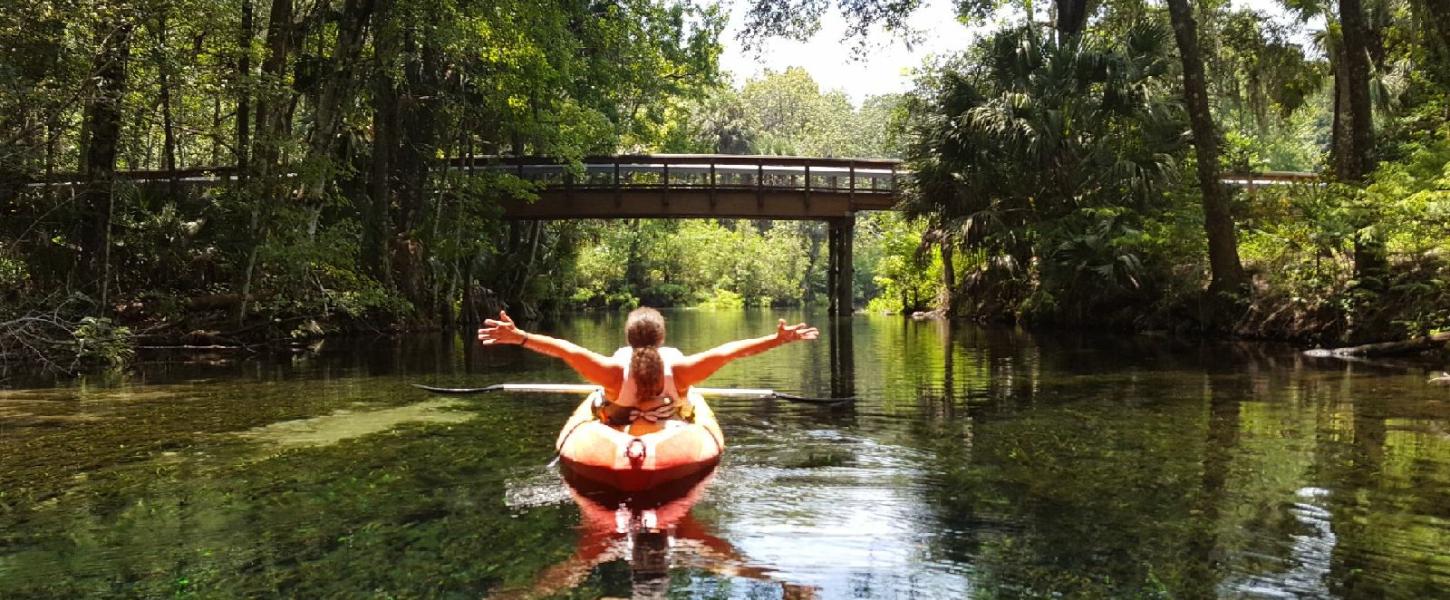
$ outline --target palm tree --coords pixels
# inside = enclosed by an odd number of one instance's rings
[[[929,85],[930,92],[912,99],[908,160],[915,174],[914,189],[905,206],[910,214],[927,217],[970,251],[981,251],[988,257],[962,282],[964,286],[1010,287],[1020,302],[1026,280],[1040,276],[1073,287],[1078,275],[1055,276],[1052,257],[1072,236],[1101,236],[1101,222],[1127,223],[1116,215],[1147,208],[1171,180],[1180,149],[1181,112],[1173,100],[1168,35],[1164,28],[1146,23],[1133,26],[1122,40],[1086,39],[1076,36],[1055,36],[1032,27],[1004,31],[976,46],[969,56],[943,70]],[[1105,246],[1076,244],[1073,251]]]

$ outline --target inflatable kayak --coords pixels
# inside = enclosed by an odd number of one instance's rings
[[[700,474],[715,466],[724,447],[723,436],[711,410],[697,391],[689,390],[688,397],[694,408],[694,422],[673,421],[665,429],[642,435],[632,435],[605,425],[596,418],[593,408],[603,393],[596,391],[582,402],[561,430],[556,446],[562,464],[576,477],[623,491],[631,492],[648,490]]]

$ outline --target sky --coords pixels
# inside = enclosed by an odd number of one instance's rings
[[[759,51],[746,51],[737,36],[744,21],[745,2],[737,0],[729,5],[731,16],[723,41],[725,47],[721,60],[722,68],[731,73],[737,86],[766,70],[782,71],[791,66],[804,66],[824,91],[840,89],[858,106],[868,96],[912,90],[913,71],[921,67],[923,61],[934,55],[949,55],[965,50],[975,38],[1008,20],[1019,21],[1021,12],[1001,11],[985,23],[976,23],[970,28],[957,21],[953,0],[925,0],[922,7],[912,15],[909,26],[921,33],[921,42],[912,47],[882,31],[874,31],[869,38],[870,49],[863,58],[853,57],[849,42],[841,42],[846,26],[846,20],[833,10],[828,11],[819,32],[807,42],[774,39],[767,41]],[[1268,12],[1285,18],[1279,0],[1234,0],[1234,5]],[[1039,10],[1039,20],[1047,19],[1045,11]]]
[[[819,32],[807,42],[770,38],[758,51],[746,51],[738,38],[744,19],[745,6],[740,1],[731,6],[731,16],[723,40],[725,47],[721,60],[721,67],[733,75],[737,85],[767,69],[781,72],[791,66],[804,67],[824,90],[841,89],[858,105],[866,96],[907,91],[912,88],[911,71],[920,66],[925,58],[934,54],[950,54],[966,49],[976,33],[957,21],[953,0],[930,0],[910,18],[910,26],[922,33],[922,42],[910,48],[903,42],[880,30],[873,31],[869,39],[869,50],[862,59],[853,58],[849,42],[841,42],[847,24],[835,10],[828,11]]]

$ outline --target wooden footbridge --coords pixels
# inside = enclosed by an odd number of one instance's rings
[[[894,210],[900,198],[897,190],[908,174],[900,171],[899,160],[720,155],[636,155],[585,158],[578,166],[561,165],[552,160],[523,157],[491,161],[486,168],[510,171],[520,178],[544,183],[536,201],[509,200],[502,203],[506,217],[521,219],[622,218],[722,218],[822,220],[828,223],[828,283],[830,311],[834,314],[851,313],[854,215],[861,210]]]
[[[544,184],[536,201],[506,201],[503,206],[506,217],[527,219],[689,217],[820,220],[849,217],[859,210],[893,210],[899,198],[896,191],[908,175],[900,170],[900,161],[879,159],[848,159],[723,155],[640,155],[589,157],[576,166],[562,165],[552,160],[526,157],[496,159],[483,168],[511,172],[521,178]],[[461,160],[453,167],[468,168]]]
[[[442,161],[439,168],[452,171],[508,173],[539,184],[536,200],[502,200],[504,218],[534,220],[644,218],[722,218],[816,220],[828,222],[828,284],[833,314],[847,314],[851,311],[852,255],[854,216],[859,211],[895,209],[910,175],[897,160],[730,155],[674,155],[595,156],[568,163],[548,157],[469,157]],[[134,171],[117,173],[117,180],[191,186],[219,185],[235,178],[234,168],[207,168],[178,171]],[[1224,175],[1224,184],[1252,189],[1264,186],[1313,182],[1315,174],[1272,172]],[[30,185],[51,187],[80,185],[79,177],[70,176]]]

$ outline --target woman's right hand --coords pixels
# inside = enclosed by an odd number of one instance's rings
[[[505,344],[522,344],[526,337],[526,333],[519,329],[505,311],[500,311],[499,320],[487,319],[483,322],[485,326],[477,331],[478,340],[484,345]]]
[[[786,319],[779,319],[776,335],[777,339],[784,343],[800,340],[813,340],[818,338],[819,334],[819,329],[809,326],[804,322],[794,325],[787,325]]]

